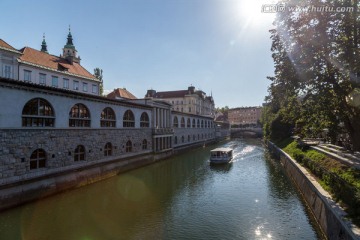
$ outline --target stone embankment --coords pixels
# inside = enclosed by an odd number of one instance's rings
[[[285,171],[299,189],[314,216],[322,230],[328,239],[342,239],[346,240],[351,239],[360,239],[360,230],[346,219],[346,214],[342,208],[337,203],[333,201],[329,193],[325,191],[309,172],[283,151],[271,142],[267,142],[267,146],[270,152],[279,159]]]

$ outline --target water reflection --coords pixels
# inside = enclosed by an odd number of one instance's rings
[[[92,185],[61,194],[2,213],[0,217],[0,239],[22,240],[37,239],[65,239],[69,240],[112,239],[226,239],[316,239],[318,236],[309,219],[297,193],[276,163],[265,159],[265,152],[259,141],[236,140],[218,145],[234,148],[234,159],[231,163],[223,165],[209,165],[210,149],[218,146],[211,146],[191,151],[156,164],[132,171]]]

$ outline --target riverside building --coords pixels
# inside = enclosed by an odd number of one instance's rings
[[[99,96],[99,81],[82,66],[73,42],[70,31],[60,58],[48,53],[45,38],[40,51],[27,47],[18,50],[0,39],[0,104],[1,108],[0,123],[0,210],[68,189],[77,187],[115,175],[123,171],[149,164],[172,155],[176,151],[195,146],[200,146],[230,135],[223,131],[219,134],[211,116],[172,110],[172,104],[161,99],[150,98],[138,99],[129,93],[125,96],[114,94],[113,98]]]

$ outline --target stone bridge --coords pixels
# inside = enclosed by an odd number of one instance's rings
[[[241,137],[245,136],[256,137],[262,137],[263,135],[263,131],[261,127],[251,127],[247,128],[232,128],[230,129],[231,133],[231,137]]]

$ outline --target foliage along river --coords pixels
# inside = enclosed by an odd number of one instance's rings
[[[269,157],[259,140],[238,139],[202,148],[196,149],[149,166],[134,170],[91,185],[63,193],[0,213],[0,240],[40,240],[45,239],[58,240],[68,240],[155,239],[184,240],[188,239],[221,240],[248,239],[321,239],[322,237],[304,205],[298,192],[282,171],[278,163]],[[209,154],[211,149],[219,146],[226,146],[234,149],[234,159],[229,165],[213,167],[209,165]]]

